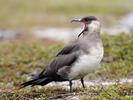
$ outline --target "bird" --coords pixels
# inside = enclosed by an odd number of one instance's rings
[[[43,69],[39,74],[35,75],[35,77],[31,80],[27,82],[20,84],[21,88],[23,88],[30,85],[32,86],[39,85],[43,86],[53,81],[58,82],[69,81],[70,93],[74,92],[72,90],[72,81],[75,80],[80,79],[82,84],[83,88],[85,88],[84,81],[84,77],[94,70],[96,69],[103,57],[104,51],[104,50],[101,38],[100,37],[101,24],[99,20],[94,16],[88,16],[81,18],[77,19],[77,18],[72,20],[71,22],[79,22],[84,24],[83,30],[82,30],[78,36],[79,37],[72,42],[65,46],[64,47],[61,51],[58,52],[54,59],[50,62],[48,66]]]

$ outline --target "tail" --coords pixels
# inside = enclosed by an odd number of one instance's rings
[[[27,82],[21,84],[20,87],[21,88],[23,88],[30,85],[34,86],[37,85],[42,85],[42,86],[47,84],[51,82],[51,81],[48,77],[45,77],[41,78],[37,78]]]

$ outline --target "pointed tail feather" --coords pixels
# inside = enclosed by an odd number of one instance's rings
[[[21,84],[20,87],[21,88],[23,88],[30,85],[34,86],[35,85],[45,85],[49,83],[50,82],[52,81],[50,80],[46,77],[45,78],[41,78],[35,79],[32,80]]]
[[[35,80],[36,82],[36,79],[29,81],[21,84],[20,87],[21,88],[23,88],[27,86],[32,85]]]

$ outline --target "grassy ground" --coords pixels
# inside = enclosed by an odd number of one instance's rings
[[[69,25],[68,22],[65,22],[66,20],[68,21],[68,17],[70,20],[72,16],[76,16],[93,15],[102,16],[102,18],[106,17],[108,15],[120,16],[124,14],[133,10],[133,5],[132,7],[133,1],[133,0],[109,0],[111,1],[105,0],[62,0],[36,0],[0,0],[0,28],[16,28],[14,29],[21,28],[30,28],[34,26],[57,26],[57,24],[58,22],[58,26],[67,26]]]
[[[17,85],[28,80],[26,76],[26,74],[33,72],[39,71],[44,67],[44,63],[51,61],[56,54],[65,44],[58,43],[56,44],[52,42],[49,42],[45,40],[41,41],[35,41],[33,38],[33,41],[25,40],[19,41],[21,40],[11,41],[1,41],[0,44],[0,96],[0,100],[3,100],[3,98],[6,100],[20,100],[25,97],[21,97],[24,96],[30,98],[40,98],[41,100],[45,99],[56,98],[62,97],[60,98],[68,98],[66,99],[73,97],[74,94],[69,94],[64,96],[60,96],[60,94],[65,92],[67,94],[68,90],[62,87],[55,87],[53,86],[48,88],[44,88],[40,89],[36,87],[29,88],[25,88],[20,90],[14,90]],[[133,56],[133,36],[131,35],[122,34],[117,36],[107,35],[102,35],[102,37],[105,49],[104,60],[103,58],[102,62],[96,70],[96,71],[87,76],[91,79],[96,79],[100,77],[102,79],[118,79],[132,76],[133,74],[133,60],[132,62]],[[81,88],[74,88],[74,92],[78,93],[76,94],[78,95],[74,96],[80,98],[82,100],[90,98],[93,98],[94,100],[99,99],[114,99],[118,100],[118,98],[125,100],[124,97],[128,100],[133,99],[133,87],[133,83],[129,83],[131,84],[123,84],[125,85],[118,84],[102,87],[104,86],[97,86],[86,88],[85,90]],[[5,91],[7,92],[11,91],[13,93],[1,93],[1,91]]]

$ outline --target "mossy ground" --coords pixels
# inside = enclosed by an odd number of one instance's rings
[[[19,84],[28,80],[26,76],[26,74],[33,72],[39,71],[44,68],[45,64],[46,63],[52,60],[57,53],[65,44],[61,43],[55,43],[48,41],[50,40],[35,41],[33,38],[33,41],[25,40],[4,41],[0,41],[0,99],[3,100],[19,100],[24,99],[24,97],[30,98],[33,99],[51,99],[52,97],[56,98],[56,96],[61,94],[64,93],[68,93],[69,90],[62,87],[54,87],[54,86],[47,88],[43,88],[39,89],[38,87],[25,88],[20,90],[15,89]],[[104,44],[104,57],[101,63],[97,69],[92,73],[87,76],[91,79],[96,79],[99,77],[102,79],[114,79],[127,78],[132,76],[133,74],[133,36],[124,34],[114,36],[110,35],[105,35],[105,34],[101,36]],[[82,100],[86,99],[86,100],[90,98],[95,100],[100,99],[109,99],[116,100],[121,99],[125,100],[125,99],[129,100],[132,98],[133,100],[133,83],[129,83],[125,84],[122,85],[118,83],[118,84],[106,86],[91,86],[85,89],[81,88],[74,88],[74,92],[78,93],[80,94],[75,95],[75,97],[77,97]],[[65,98],[71,97],[75,94],[70,94],[72,95],[62,97],[62,96],[57,97]],[[10,91],[12,93],[2,93],[4,92],[8,92]]]

